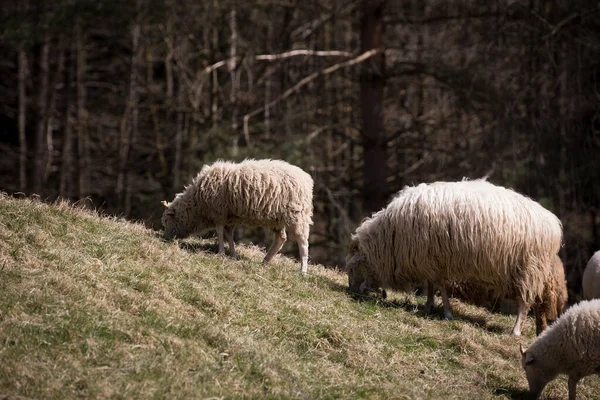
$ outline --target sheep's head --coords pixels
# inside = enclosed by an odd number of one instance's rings
[[[173,207],[172,203],[170,204],[163,200],[161,203],[166,208],[162,216],[161,220],[164,230],[164,239],[170,240],[176,238],[186,238],[189,234],[186,229],[184,229],[185,224],[182,223],[182,217],[181,213],[177,212],[176,207]]]
[[[522,345],[520,345],[521,359],[521,364],[524,370],[529,384],[530,392],[534,395],[536,399],[540,398],[545,387],[556,375],[548,371],[539,360],[538,361],[532,352],[523,349]]]
[[[364,256],[359,249],[359,243],[358,239],[353,239],[349,246],[348,253],[346,257],[346,261],[345,270],[348,274],[350,291],[356,293],[365,295],[372,292],[380,293],[381,295],[385,297],[385,291],[379,289],[379,284],[370,273],[368,264]]]

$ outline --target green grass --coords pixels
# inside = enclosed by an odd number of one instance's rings
[[[214,248],[213,241],[164,242],[140,225],[72,208],[64,203],[52,205],[0,196],[0,398],[158,398],[168,398],[427,399],[499,399],[520,398],[526,389],[526,381],[519,365],[519,342],[526,346],[533,340],[534,322],[529,318],[523,338],[508,336],[514,316],[489,313],[482,309],[454,301],[456,320],[446,321],[422,313],[423,298],[391,291],[387,302],[370,299],[357,300],[348,295],[346,275],[311,264],[308,277],[301,276],[298,262],[279,255],[270,265],[262,265],[263,249],[240,245],[238,262],[205,250]],[[600,386],[597,377],[588,377],[579,384],[579,399],[599,398]],[[562,378],[548,386],[548,398],[566,398],[566,379]]]

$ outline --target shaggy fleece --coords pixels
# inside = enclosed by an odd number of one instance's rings
[[[537,296],[542,296],[546,279],[551,273],[552,263],[561,245],[562,225],[557,217],[538,203],[512,190],[481,180],[454,182],[439,182],[404,188],[385,208],[363,221],[354,234],[349,256],[358,250],[361,262],[354,273],[370,287],[379,286],[401,290],[407,282],[473,282],[489,291],[491,296],[501,298],[516,295],[531,305]]]

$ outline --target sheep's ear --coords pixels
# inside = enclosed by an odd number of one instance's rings
[[[356,267],[359,264],[361,256],[359,252],[356,252],[350,259],[346,264],[344,269],[345,271],[349,271]]]
[[[525,363],[526,365],[530,364],[535,361],[534,355],[526,352],[525,355]]]
[[[167,209],[166,211],[166,215],[174,216],[175,214],[175,210],[173,209]]]
[[[162,200],[164,201],[161,201],[161,204],[167,208],[169,207],[169,205],[166,201]]]
[[[523,349],[522,345],[520,345],[520,351],[523,358],[524,356],[524,364],[526,365],[530,364],[535,361],[535,357],[534,356],[531,352],[527,352],[527,351]]]

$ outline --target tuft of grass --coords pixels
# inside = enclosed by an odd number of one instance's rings
[[[345,274],[311,264],[308,276],[301,276],[298,262],[279,255],[270,265],[263,265],[264,249],[252,246],[239,246],[240,261],[216,255],[213,241],[190,240],[166,243],[143,226],[59,203],[51,205],[0,195],[0,397],[51,398],[181,398],[458,399],[467,396],[479,399],[521,398],[528,386],[520,367],[519,342],[526,346],[534,339],[534,322],[530,319],[522,339],[508,336],[514,316],[493,314],[479,308],[454,302],[456,320],[448,321],[422,313],[424,299],[411,294],[391,292],[386,302],[373,298],[356,299],[348,294]],[[589,376],[579,384],[579,399],[595,399],[600,390],[599,380]],[[566,378],[561,378],[549,385],[547,396],[558,398],[566,397]]]

